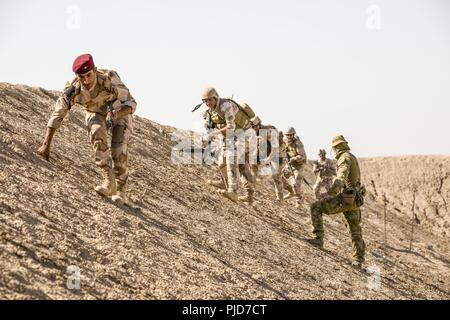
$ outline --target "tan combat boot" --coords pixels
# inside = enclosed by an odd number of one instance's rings
[[[127,186],[126,183],[118,183],[117,188],[117,193],[111,197],[112,201],[121,206],[122,205],[127,205],[129,204],[129,200],[126,193]]]
[[[314,238],[310,239],[306,239],[307,242],[312,245],[320,249],[323,249],[323,240],[319,238]]]
[[[216,180],[212,180],[210,179],[206,182],[210,185],[216,188],[221,189],[226,189],[226,187],[222,179],[218,180],[220,179]]]
[[[216,191],[221,195],[222,195],[226,197],[232,201],[234,202],[238,202],[238,196],[236,192],[235,191],[231,191],[231,192],[227,190],[220,189]]]
[[[282,193],[277,193],[276,200],[277,198],[276,202],[279,203],[283,203],[284,201],[283,193],[281,192]]]
[[[242,202],[246,202],[250,205],[254,204],[253,203],[253,194],[249,193],[248,193],[244,196],[243,196],[238,197],[238,200]]]
[[[290,194],[285,195],[284,198],[285,200],[295,197],[295,193],[294,188],[293,188],[290,186],[285,189],[290,192],[288,193]]]
[[[95,187],[94,190],[99,194],[105,197],[109,197],[115,194],[116,192],[116,187],[115,176],[114,172],[111,168],[105,167],[107,168],[102,168],[103,182],[101,185]]]

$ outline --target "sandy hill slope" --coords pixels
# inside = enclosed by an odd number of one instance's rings
[[[443,180],[440,197],[431,192],[435,182],[421,185],[429,191],[420,191],[417,211],[420,224],[415,224],[413,250],[409,252],[410,219],[406,209],[411,197],[398,188],[410,168],[420,167],[427,180],[428,168],[415,158],[400,160],[408,163],[392,182],[390,168],[383,165],[383,159],[364,159],[363,164],[366,185],[373,178],[377,194],[371,186],[363,211],[363,231],[367,246],[367,266],[381,271],[380,283],[369,273],[352,268],[350,264],[350,240],[339,216],[325,217],[326,251],[317,250],[305,242],[310,232],[309,205],[312,201],[312,192],[305,187],[306,201],[302,209],[296,211],[291,203],[276,204],[269,180],[260,182],[255,208],[233,203],[216,194],[213,189],[205,184],[206,179],[217,176],[215,167],[195,165],[176,165],[169,160],[173,143],[170,133],[172,129],[136,116],[136,129],[130,152],[130,178],[131,196],[136,208],[121,208],[95,194],[92,188],[100,177],[99,170],[94,166],[81,111],[75,108],[55,136],[50,163],[34,154],[44,135],[46,123],[58,93],[38,88],[0,83],[0,299],[225,299],[230,298],[253,299],[450,299],[450,280],[448,229],[448,208],[441,203],[448,204],[448,176]],[[67,289],[67,266],[77,266],[81,272],[81,290]],[[388,198],[387,215],[387,243],[384,243],[383,204],[379,198],[383,191]],[[449,157],[432,157],[433,161],[448,172]],[[440,202],[436,214],[428,207],[434,201]],[[314,181],[310,162],[307,171],[307,180]]]

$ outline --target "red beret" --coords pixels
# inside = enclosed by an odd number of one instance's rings
[[[74,73],[79,74],[83,74],[91,70],[95,67],[93,59],[91,55],[89,54],[83,54],[76,58],[73,64],[73,65],[72,69]]]

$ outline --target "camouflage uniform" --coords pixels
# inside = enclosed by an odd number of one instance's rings
[[[223,150],[222,157],[219,158],[219,170],[226,183],[228,192],[237,192],[240,178],[246,193],[252,195],[254,191],[253,186],[253,179],[250,166],[248,159],[248,155],[243,155],[246,159],[238,159],[235,151],[235,147],[239,147],[240,142],[236,141],[236,137],[233,136],[229,137],[224,137]],[[233,132],[237,129],[247,130],[250,126],[250,123],[243,127],[239,127],[236,122],[236,117],[239,116],[240,109],[236,102],[229,99],[218,98],[216,106],[213,110],[207,110],[205,115],[208,122],[210,119],[216,129],[221,129],[225,127],[231,132]],[[245,146],[241,147],[245,150]]]
[[[282,201],[283,197],[282,165],[284,163],[284,159],[279,151],[282,147],[283,142],[282,139],[279,139],[277,149],[273,148],[272,143],[272,134],[276,133],[277,138],[282,136],[278,134],[278,130],[274,126],[270,125],[264,125],[260,124],[257,134],[258,141],[256,150],[257,154],[256,158],[258,163],[252,165],[252,170],[255,181],[258,173],[258,169],[262,162],[265,164],[270,160],[270,166],[271,176],[273,180],[274,187],[277,199]],[[267,157],[266,159],[261,159],[260,156],[263,155]],[[268,134],[261,135],[261,132],[265,132]]]
[[[324,160],[320,159],[314,162],[313,170],[317,177],[315,184],[313,187],[313,189],[317,200],[320,198],[320,190],[324,187],[328,193],[331,187],[334,177],[336,173],[336,169],[333,160],[325,158]]]
[[[359,265],[364,262],[365,250],[365,244],[362,237],[361,220],[361,212],[359,207],[362,202],[357,200],[361,195],[360,168],[356,157],[350,153],[348,145],[343,136],[338,136],[333,138],[333,147],[335,151],[337,163],[337,175],[330,190],[330,197],[316,202],[311,205],[311,217],[312,221],[314,238],[319,246],[323,246],[324,232],[322,214],[331,214],[342,213],[344,222],[351,236],[352,242],[352,254],[355,263]]]
[[[296,136],[290,143],[285,136],[283,140],[284,144],[284,152],[287,161],[292,160],[290,166],[287,162],[283,170],[283,174],[282,178],[285,189],[289,191],[290,195],[288,196],[296,196],[297,207],[299,205],[302,197],[301,192],[301,187],[303,179],[303,167],[307,160],[306,154],[303,145],[298,136]],[[293,177],[294,181],[293,184],[289,182],[289,178]],[[291,173],[290,167],[293,169]]]
[[[54,110],[48,122],[47,127],[56,129],[60,127],[62,122],[72,104],[79,104],[85,109],[85,121],[88,131],[89,138],[94,152],[95,164],[101,168],[107,174],[113,169],[117,185],[117,191],[121,191],[125,192],[128,179],[128,145],[133,129],[133,121],[132,114],[130,114],[118,120],[112,130],[111,147],[111,153],[108,143],[108,134],[106,126],[107,104],[112,103],[113,109],[118,111],[124,106],[132,108],[132,113],[136,110],[136,102],[115,71],[98,69],[96,75],[97,78],[95,86],[90,90],[83,87],[77,79],[67,83],[64,89],[66,91],[70,86],[74,86],[75,90],[70,97],[63,96],[57,100]]]

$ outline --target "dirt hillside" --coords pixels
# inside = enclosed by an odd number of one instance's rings
[[[255,208],[251,208],[222,199],[204,181],[217,175],[214,167],[195,165],[176,165],[169,160],[173,143],[170,133],[172,129],[136,116],[136,128],[130,151],[130,188],[135,208],[121,208],[95,194],[92,189],[101,176],[94,164],[81,109],[72,110],[55,137],[50,162],[45,161],[34,153],[42,141],[47,121],[59,92],[0,82],[0,299],[312,299],[450,299],[449,228],[449,157],[419,157],[362,159],[363,177],[367,186],[373,180],[363,211],[363,233],[367,246],[366,266],[370,272],[354,269],[350,264],[350,240],[339,216],[325,217],[326,240],[323,252],[304,242],[310,232],[309,205],[312,201],[312,192],[305,187],[306,201],[301,210],[295,210],[292,203],[276,204],[269,180],[260,182]],[[413,250],[409,252],[411,195],[405,185],[405,179],[414,175],[413,170],[420,170],[416,209],[419,222],[415,224]],[[77,266],[81,273],[80,290],[67,288],[67,266]],[[381,197],[384,192],[387,198],[387,243],[384,242],[383,205]],[[310,162],[306,179],[314,181]],[[370,273],[379,268],[380,279]]]

